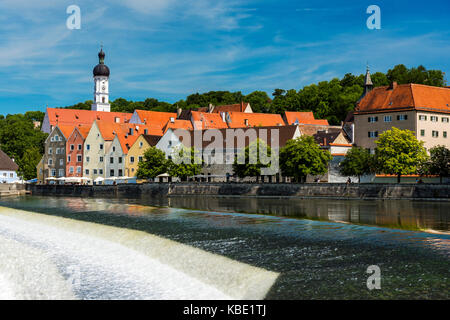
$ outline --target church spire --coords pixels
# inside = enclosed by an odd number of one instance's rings
[[[371,91],[372,91],[373,87],[374,86],[372,81],[370,71],[368,63],[367,65],[365,78],[364,85],[364,89],[363,94],[361,98],[361,99]]]

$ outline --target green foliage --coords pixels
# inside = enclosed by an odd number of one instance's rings
[[[155,178],[159,175],[167,172],[169,167],[170,161],[166,159],[164,152],[160,150],[155,147],[149,147],[144,153],[143,157],[143,161],[139,162],[138,166],[137,175],[138,178],[141,179]]]
[[[241,178],[250,177],[257,177],[261,175],[261,169],[270,167],[270,163],[267,163],[270,159],[272,151],[270,147],[263,140],[257,139],[251,143],[241,151],[239,155],[235,157],[235,160],[233,164],[233,170],[234,174]]]
[[[442,182],[442,177],[450,177],[450,150],[443,146],[437,146],[429,149],[430,155],[430,160],[426,166],[426,174],[439,175],[441,184]]]
[[[41,132],[39,128],[35,128],[33,122],[33,117],[39,117],[39,113],[33,114],[28,113],[28,115],[17,114],[9,115],[0,119],[0,148],[10,157],[16,159],[19,166],[19,173],[25,174],[25,178],[34,178],[36,175],[36,165],[39,161],[44,151],[44,142],[48,135],[48,134]],[[31,168],[33,168],[33,173],[31,173]]]
[[[24,180],[28,180],[36,178],[37,174],[36,167],[41,159],[42,155],[37,147],[33,146],[25,150],[22,157],[17,160],[17,164],[19,165],[18,175],[23,177]]]
[[[193,148],[188,148],[182,145],[175,149],[172,155],[172,160],[169,165],[169,174],[174,177],[180,177],[183,181],[188,177],[200,174],[201,170],[202,158],[198,155],[198,151]]]
[[[354,147],[347,152],[345,159],[341,162],[339,166],[340,174],[344,176],[356,176],[360,179],[361,176],[372,173],[374,170],[374,157],[365,149],[358,147]]]
[[[280,152],[280,165],[283,175],[293,177],[299,182],[304,181],[308,175],[321,175],[326,173],[328,169],[328,164],[332,157],[328,150],[321,150],[315,141],[313,137],[304,135],[300,137],[289,141],[285,145]]]
[[[421,65],[416,68],[408,68],[402,64],[396,66],[392,69],[388,70],[387,74],[387,78],[389,82],[397,81],[399,85],[400,84],[414,83],[442,87],[446,85],[443,72],[439,70],[428,70],[423,66]]]
[[[398,175],[398,182],[400,180],[401,175],[415,174],[423,163],[427,161],[428,157],[422,141],[418,140],[413,132],[409,130],[403,130],[393,127],[393,128],[382,133],[377,141],[374,141],[377,145],[376,151],[377,171],[381,173]]]

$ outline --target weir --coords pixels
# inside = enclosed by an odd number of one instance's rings
[[[8,208],[0,207],[0,282],[8,286],[11,298],[34,299],[211,299],[263,299],[278,277],[278,273],[272,272],[170,240],[140,231],[114,227]]]

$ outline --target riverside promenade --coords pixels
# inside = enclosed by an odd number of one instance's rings
[[[184,183],[156,183],[134,184],[102,185],[27,185],[27,191],[33,195],[46,196],[74,196],[110,198],[129,198],[179,196],[231,196],[254,197],[285,197],[308,198],[353,199],[392,199],[431,200],[450,201],[450,184],[324,184],[320,183],[308,184],[274,183],[204,183],[186,182]]]

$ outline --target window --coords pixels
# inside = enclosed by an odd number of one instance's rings
[[[122,169],[119,169],[118,171],[118,175],[119,177],[123,176],[123,174]]]
[[[77,166],[77,173],[81,173],[81,166]]]
[[[425,115],[419,115],[419,120],[422,121],[426,121],[427,120],[427,116]]]
[[[130,158],[130,163],[134,163],[135,158],[132,156]]]
[[[378,117],[374,116],[370,116],[369,118],[368,116],[368,121],[369,123],[373,123],[378,121]]]
[[[104,145],[102,144],[99,145],[100,150],[103,150]]]
[[[111,177],[114,176],[114,169],[111,169],[110,171],[110,175]]]
[[[82,156],[81,155],[77,155],[77,162],[82,162]]]
[[[102,175],[103,173],[103,169],[99,169],[99,174]]]
[[[143,157],[141,156],[139,156],[138,161],[141,162],[143,161]]]
[[[102,156],[99,157],[99,162],[103,162],[104,161],[104,157]]]
[[[88,175],[89,175],[89,169],[85,169],[85,174]]]
[[[59,169],[58,171],[58,175],[59,177],[63,177],[64,175],[64,169]]]
[[[48,150],[48,154],[52,154],[53,152],[52,153],[52,149],[51,146]]]
[[[378,137],[378,131],[371,131],[369,132],[368,133],[368,137],[370,138],[374,138]]]
[[[80,144],[77,145],[78,149],[77,147],[78,150],[82,150],[82,145]]]
[[[75,147],[72,143],[70,146],[70,150],[73,151]]]
[[[172,145],[172,141],[169,141],[168,146],[171,147]]]
[[[93,174],[96,175],[97,173],[97,169],[93,169]]]
[[[48,165],[52,165],[53,163],[53,161],[50,157],[48,160]]]
[[[10,173],[10,178],[13,178],[14,175],[12,174],[14,173]]]
[[[392,116],[384,116],[384,122],[392,122]]]
[[[63,166],[64,164],[64,160],[62,159],[61,158],[59,162],[60,166]]]
[[[86,150],[90,150],[90,145],[88,143],[86,146]]]
[[[120,118],[116,117],[115,116],[115,121],[116,123],[120,123]]]
[[[72,156],[68,155],[67,162],[71,162],[71,157]]]
[[[449,123],[449,118],[447,117],[442,117],[442,122],[445,123]]]
[[[423,138],[425,135],[425,130],[420,130],[420,134]]]
[[[397,115],[397,120],[399,121],[403,121],[407,120],[407,115]]]
[[[74,168],[72,165],[69,169],[69,173],[73,174],[74,172]]]
[[[434,131],[433,129],[432,133],[432,137],[437,138],[438,138],[439,134],[438,131]]]
[[[445,130],[443,133],[443,137],[446,138],[447,138],[447,133]]]
[[[60,154],[60,148],[56,148],[56,154]]]
[[[63,141],[63,137],[61,135],[59,138],[59,141]]]
[[[118,157],[118,163],[121,164],[122,162],[122,157]]]
[[[114,158],[112,157],[110,157],[110,163],[113,164],[114,162]]]
[[[134,172],[135,170],[133,167],[131,171]]]
[[[51,171],[51,175],[52,177],[56,176],[56,169],[52,169]]]
[[[113,146],[113,152],[117,151],[116,150],[115,146]]]
[[[58,135],[55,135],[54,137],[54,141],[58,141],[58,137],[59,139]]]
[[[431,116],[430,119],[432,122],[438,122],[438,117],[436,116]]]
[[[86,162],[89,162],[90,161],[90,157],[86,157]]]
[[[140,142],[139,145],[140,148],[144,147],[143,146],[143,142]]]
[[[148,135],[148,129],[144,129],[144,135]]]

